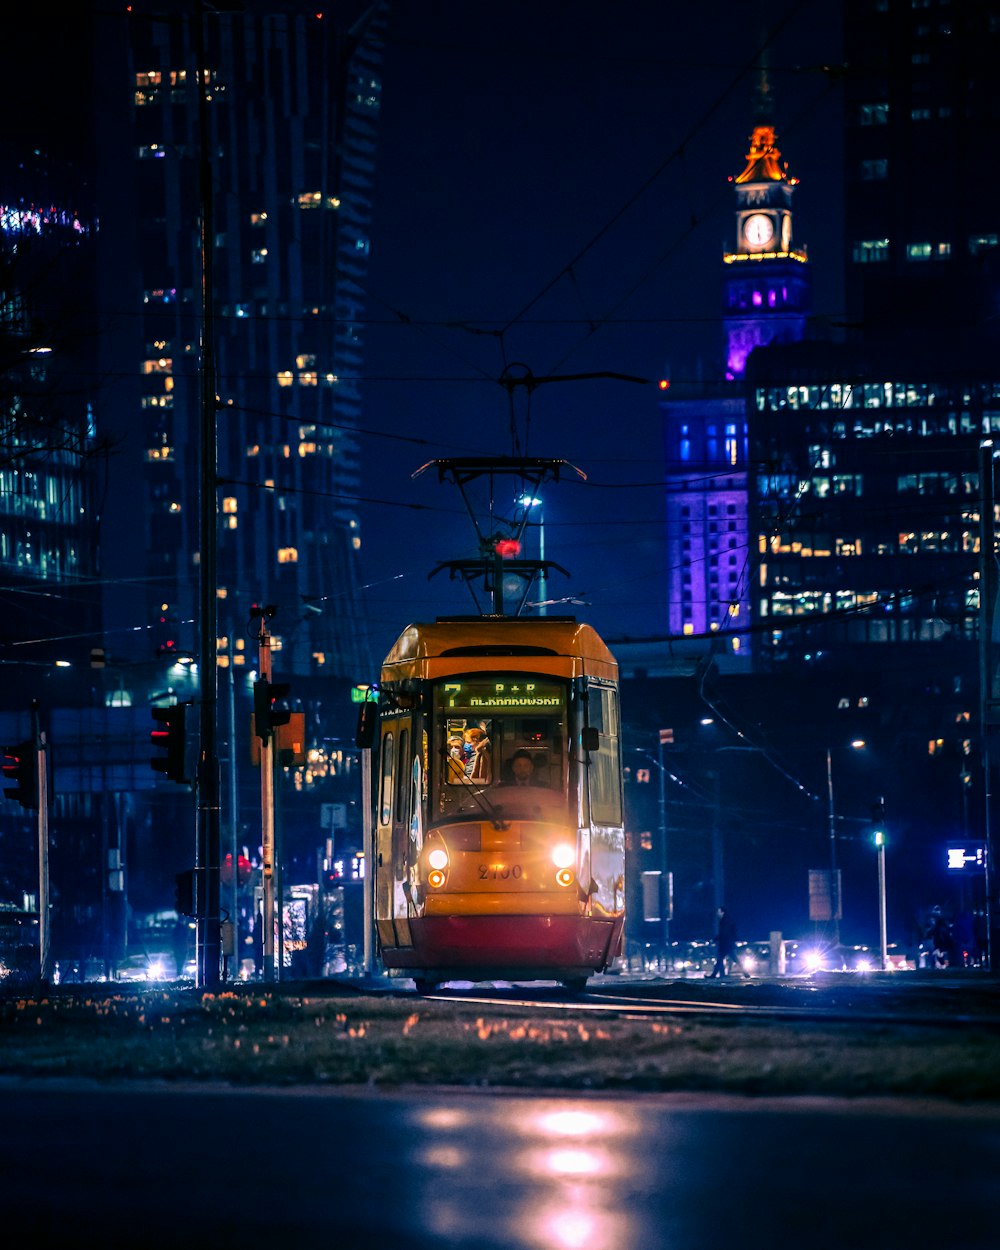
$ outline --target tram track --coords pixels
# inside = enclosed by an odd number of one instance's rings
[[[877,1010],[839,1005],[756,1003],[643,995],[642,997],[599,989],[590,989],[577,993],[539,991],[533,994],[457,989],[449,992],[438,990],[420,996],[430,1000],[512,1009],[566,1013],[609,1013],[622,1018],[676,1017],[681,1016],[746,1023],[772,1024],[776,1022],[931,1028],[948,1030],[973,1027],[987,1031],[1000,1031],[1000,1015],[956,1012],[952,1010],[902,1010],[898,1005]]]

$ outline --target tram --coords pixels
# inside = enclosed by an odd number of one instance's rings
[[[374,927],[383,966],[393,974],[411,976],[422,991],[446,981],[555,980],[576,989],[620,955],[623,940],[625,856],[617,663],[594,628],[562,615],[530,618],[496,615],[443,618],[406,627],[383,662],[379,692],[378,763],[374,787]]]

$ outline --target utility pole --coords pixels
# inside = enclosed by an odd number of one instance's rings
[[[980,442],[980,611],[979,615],[980,713],[984,791],[984,839],[986,846],[985,869],[986,953],[988,970],[993,971],[991,901],[992,839],[991,835],[993,762],[992,737],[1000,716],[1000,700],[997,689],[997,653],[994,632],[998,606],[998,587],[1000,580],[997,563],[995,515],[996,509],[995,476],[996,449],[992,438]]]
[[[200,0],[196,10],[196,54],[195,81],[198,94],[201,292],[200,424],[200,540],[199,544],[200,634],[200,742],[198,776],[197,866],[203,871],[205,886],[205,911],[198,918],[198,985],[213,990],[221,984],[221,880],[220,771],[217,743],[218,678],[217,673],[217,453],[213,267],[214,230],[213,177],[206,99],[211,88],[204,41],[204,7]]]
[[[40,728],[39,702],[33,699],[31,707],[32,727],[36,773],[37,805],[37,831],[39,874],[39,974],[42,982],[48,982],[51,972],[49,893],[49,840],[48,817],[48,760],[46,734]]]
[[[670,885],[667,815],[666,808],[664,754],[664,744],[673,740],[673,730],[660,728],[658,738],[658,813],[660,844],[662,913],[663,919],[663,940],[665,959],[670,965],[670,949],[669,934],[672,900],[672,893]]]

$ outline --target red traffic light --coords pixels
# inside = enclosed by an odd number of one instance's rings
[[[5,788],[4,796],[17,802],[26,809],[38,809],[38,771],[37,754],[34,742],[28,739],[14,746],[4,748],[4,758],[2,769],[5,779],[15,783],[14,788]]]
[[[168,707],[155,707],[151,709],[152,718],[164,727],[150,730],[150,739],[152,746],[165,751],[165,755],[150,759],[151,767],[156,771],[164,773],[168,779],[180,783],[188,783],[185,766],[186,748],[186,704],[180,704]]]
[[[498,555],[503,559],[513,558],[520,554],[521,549],[521,545],[519,541],[515,539],[501,539],[495,543],[495,549]]]
[[[268,741],[274,729],[289,723],[291,712],[274,710],[274,701],[286,698],[290,688],[287,683],[273,683],[266,678],[258,678],[253,685],[254,733],[263,742]]]

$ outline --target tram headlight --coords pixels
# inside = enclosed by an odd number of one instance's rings
[[[559,869],[568,869],[574,864],[576,857],[576,851],[575,847],[569,844],[558,844],[552,849],[551,856],[553,864]]]
[[[442,870],[448,866],[449,860],[447,852],[443,847],[433,847],[428,854],[428,864],[431,869]]]
[[[428,884],[433,888],[439,888],[443,886],[445,882],[445,873],[439,869],[432,869],[428,875]]]

